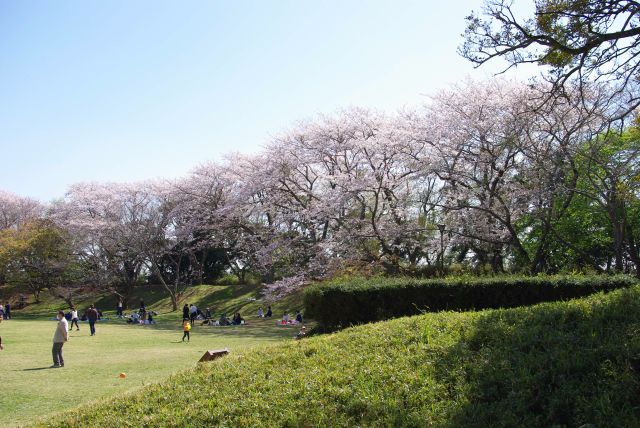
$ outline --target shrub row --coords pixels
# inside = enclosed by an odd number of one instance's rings
[[[321,330],[333,330],[338,328],[424,312],[434,312],[446,310],[461,311],[524,306],[542,302],[563,300],[585,296],[600,291],[608,291],[632,285],[638,282],[635,278],[623,275],[611,276],[597,275],[595,276],[549,276],[523,277],[507,276],[488,278],[472,278],[468,277],[430,280],[424,280],[409,278],[381,278],[367,279],[361,278],[313,285],[307,289],[304,296],[306,316],[313,318],[317,321]]]

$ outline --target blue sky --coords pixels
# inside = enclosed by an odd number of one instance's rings
[[[63,195],[70,183],[85,181],[127,181],[183,175],[200,163],[233,151],[256,152],[271,136],[291,126],[297,120],[355,105],[391,111],[424,101],[424,95],[468,75],[479,78],[490,75],[495,68],[476,70],[456,53],[464,27],[464,16],[481,7],[482,0],[440,1],[230,1],[97,1],[0,0],[0,189],[46,201]]]

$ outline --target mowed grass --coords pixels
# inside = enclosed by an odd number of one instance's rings
[[[537,427],[556,426],[640,426],[640,286],[567,302],[546,303],[530,307],[462,313],[447,312],[435,313],[360,326],[337,333],[278,345],[236,352],[225,358],[183,371],[157,385],[81,407],[43,422],[47,426],[155,426],[287,426],[291,427],[336,426],[431,426],[448,427],[471,426]]]
[[[158,317],[159,323],[154,326],[129,325],[119,320],[98,323],[96,336],[90,337],[88,323],[80,323],[80,331],[71,331],[69,341],[64,346],[65,368],[50,370],[52,338],[56,325],[55,321],[43,319],[16,319],[0,323],[0,332],[6,349],[0,352],[0,382],[4,389],[0,396],[0,420],[5,426],[20,425],[32,422],[37,418],[110,396],[119,396],[133,389],[135,395],[143,396],[151,384],[161,381],[177,370],[193,367],[206,350],[227,347],[233,354],[243,351],[250,353],[252,347],[291,339],[297,331],[291,328],[275,327],[274,321],[262,321],[247,316],[247,326],[229,327],[210,327],[196,325],[192,331],[190,343],[181,343],[182,329],[176,313]],[[118,377],[120,372],[126,373],[125,380]]]

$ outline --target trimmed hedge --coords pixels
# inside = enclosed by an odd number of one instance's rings
[[[599,291],[607,291],[630,286],[638,282],[635,278],[623,275],[611,276],[550,276],[522,277],[508,276],[484,278],[460,278],[425,280],[410,278],[395,278],[355,279],[344,282],[334,282],[313,285],[304,292],[305,316],[315,319],[318,323],[321,330],[332,330],[343,327],[425,312],[434,312],[446,310],[459,311],[526,306],[542,302],[563,300],[586,296]]]

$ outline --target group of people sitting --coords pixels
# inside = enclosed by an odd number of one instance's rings
[[[222,314],[218,321],[213,325],[216,325],[220,326],[239,325],[244,325],[245,321],[241,316],[239,312],[236,312],[233,316],[231,320],[225,315],[227,314]]]
[[[192,326],[197,321],[201,321],[201,325],[218,326],[222,326],[241,325],[245,324],[245,320],[242,317],[239,312],[234,313],[233,317],[230,320],[225,312],[218,318],[220,319],[215,320],[211,312],[210,308],[207,308],[203,311],[193,304],[185,304],[183,308],[183,320],[188,320]]]
[[[159,315],[154,311],[148,311],[140,311],[131,313],[131,315],[124,315],[123,318],[127,319],[127,323],[136,324],[155,324],[154,316]]]
[[[272,312],[271,306],[268,306],[266,313],[265,314],[262,307],[259,307],[258,312],[258,317],[263,318],[268,318],[272,317],[273,313]]]
[[[281,320],[277,321],[276,322],[276,326],[280,325],[284,326],[291,325],[295,325],[302,324],[303,322],[303,317],[300,311],[298,309],[294,318],[291,318],[289,313],[285,312]]]
[[[147,310],[143,300],[141,300],[139,310],[136,312],[134,312],[130,315],[122,315],[123,318],[127,319],[127,323],[134,324],[148,325],[149,324],[155,324],[154,317],[158,315],[156,311]],[[119,304],[119,308],[121,308],[120,303]]]

